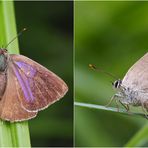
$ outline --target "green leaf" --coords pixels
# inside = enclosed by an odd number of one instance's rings
[[[28,122],[22,122],[12,123],[5,121],[0,121],[0,147],[30,147],[30,138],[28,126]],[[17,35],[16,27],[15,18],[14,8],[13,1],[0,1],[0,45],[4,47]],[[9,53],[14,53],[18,54],[19,52],[18,40],[17,38],[14,42],[9,45],[8,49]]]
[[[128,142],[125,146],[126,147],[133,147],[142,146],[147,142],[148,136],[148,124],[147,124],[140,130],[138,130],[140,131],[136,133]]]
[[[75,107],[76,106],[90,108],[91,109],[95,109],[108,111],[115,112],[123,114],[128,115],[140,116],[146,118],[146,116],[145,115],[141,113],[131,112],[130,113],[125,110],[121,109],[117,110],[119,109],[112,107],[107,107],[99,105],[86,103],[78,102],[74,102]]]

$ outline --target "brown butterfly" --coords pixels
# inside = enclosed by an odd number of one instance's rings
[[[65,95],[68,90],[68,88],[64,81],[52,72],[36,62],[22,55],[10,54],[8,53],[6,49],[0,49],[0,85],[1,83],[0,90],[0,118],[3,120],[12,121],[10,122],[22,121],[27,120],[33,118],[37,115],[38,111],[42,110],[46,108],[50,105],[57,101]]]

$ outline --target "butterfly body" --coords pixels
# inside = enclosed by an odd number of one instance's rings
[[[115,81],[113,84],[114,88],[117,90],[117,94],[115,94],[116,99],[120,101],[122,103],[126,105],[141,106],[147,110],[148,112],[148,53],[146,53],[143,57],[138,60],[128,71],[122,81],[120,80]]]
[[[137,91],[135,91],[131,89],[128,87],[127,88],[122,85],[122,83],[117,87],[119,88],[116,88],[118,92],[116,92],[118,93],[114,95],[120,100],[120,102],[126,105],[140,106],[141,104],[140,100],[141,96],[143,97],[142,93]]]
[[[1,82],[0,91],[0,118],[4,120],[7,120],[13,122],[18,121],[22,121],[30,119],[36,116],[39,110],[41,110],[47,107],[57,101],[65,95],[68,90],[68,88],[64,81],[52,72],[36,62],[24,56],[20,55],[12,54],[8,54],[7,50],[3,49],[0,49],[0,84]]]

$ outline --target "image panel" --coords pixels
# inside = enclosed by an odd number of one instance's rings
[[[0,91],[0,120],[0,126],[1,130],[0,139],[0,147],[73,147],[73,1],[62,1],[64,2],[56,1],[0,1],[0,70],[0,80],[1,84]]]
[[[76,1],[75,4],[74,20],[75,46],[75,146],[90,147],[111,147],[120,146],[118,147],[127,146],[148,146],[146,138],[142,133],[147,132],[145,124],[148,121],[145,119],[147,112],[142,110],[142,101],[145,102],[144,110],[146,110],[147,92],[146,86],[148,86],[147,80],[148,76],[147,70],[148,64],[148,57],[147,56],[142,60],[144,64],[137,64],[130,76],[130,79],[124,81],[128,82],[124,87],[122,81],[129,68],[138,60],[148,52],[148,31],[147,27],[148,21],[147,17],[148,13],[148,2],[139,2],[137,1],[127,2],[112,1],[108,2],[97,1],[93,2],[89,1]],[[108,107],[105,106],[116,93],[118,96]],[[141,137],[137,139],[136,134],[140,134]],[[128,93],[130,89],[135,94]],[[137,76],[135,69],[139,72]],[[136,94],[140,94],[141,98]],[[128,95],[126,95],[125,90],[126,90]],[[119,99],[119,95],[122,97]],[[134,102],[135,100],[140,102]],[[129,106],[129,111],[127,111]],[[123,94],[121,91],[122,88]]]

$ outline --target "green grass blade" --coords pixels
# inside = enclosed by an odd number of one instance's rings
[[[23,122],[19,123],[11,123],[10,125],[12,138],[13,146],[22,147],[30,147],[30,137],[29,133],[28,122]]]
[[[0,147],[12,147],[13,146],[12,142],[11,133],[10,124],[8,122],[4,122],[0,120]]]
[[[28,122],[11,123],[2,121],[0,121],[0,147],[22,147],[30,147],[30,138],[28,126]],[[13,38],[17,35],[15,19],[15,15],[14,10],[13,1],[0,1],[0,41],[0,46],[6,46],[12,39]],[[18,39],[17,38],[14,42],[9,45],[8,49],[9,53],[19,53]]]
[[[120,110],[118,112],[117,108],[111,107],[107,107],[99,105],[86,103],[78,102],[74,102],[75,107],[76,106],[88,108],[102,110],[108,111],[115,112],[127,115],[129,115],[129,114],[126,110],[122,109],[118,109]],[[130,115],[138,116],[146,118],[144,114],[140,113],[131,112],[133,113],[131,113],[130,111]]]
[[[148,136],[148,124],[146,124],[143,128],[132,137],[125,146],[126,147],[135,147],[142,146],[147,142]]]
[[[15,18],[14,9],[13,2],[11,1],[1,1],[1,8],[3,16],[0,18],[3,20],[3,24],[2,29],[3,27],[3,34],[4,32],[3,37],[4,38],[3,41],[4,41],[3,44],[5,45],[9,43],[17,34],[16,27]],[[18,40],[17,38],[15,41],[8,46],[9,53],[19,53]]]

